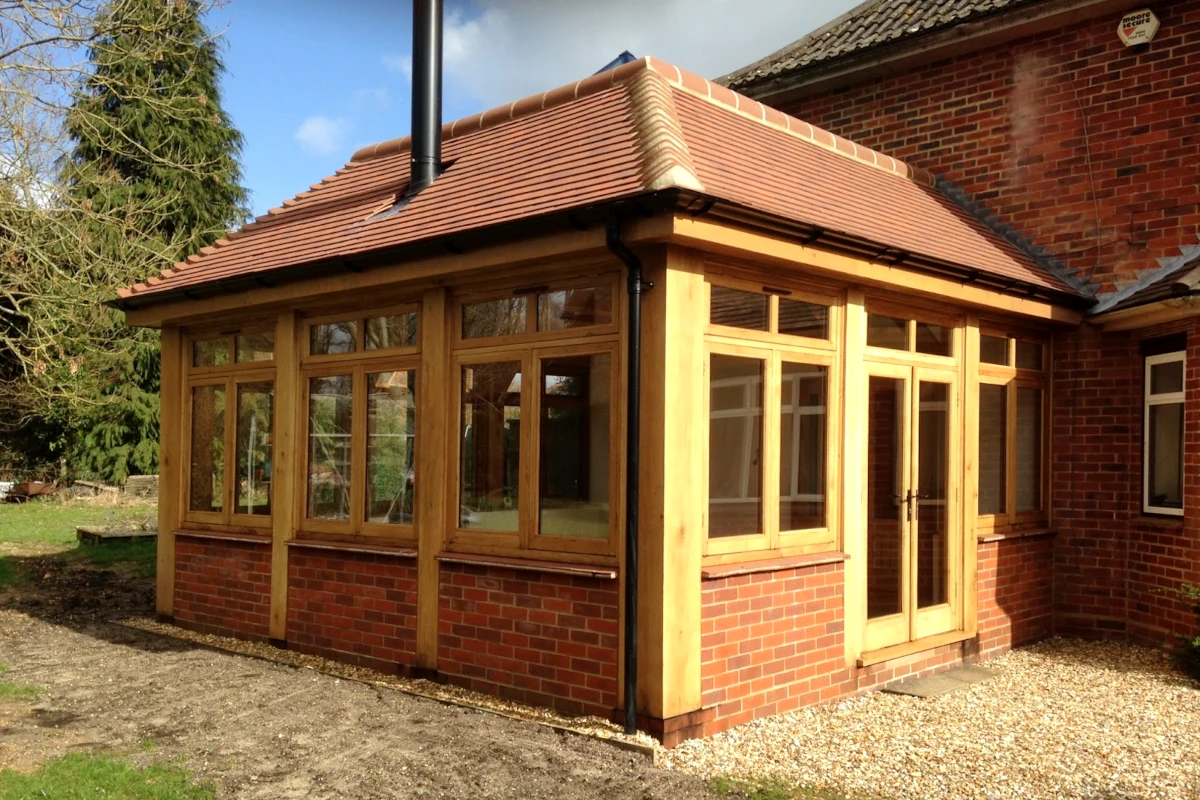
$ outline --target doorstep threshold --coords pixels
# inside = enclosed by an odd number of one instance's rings
[[[966,665],[952,668],[946,671],[922,677],[909,678],[894,682],[883,687],[884,692],[923,698],[938,697],[994,678],[1001,674],[998,670],[972,665]]]

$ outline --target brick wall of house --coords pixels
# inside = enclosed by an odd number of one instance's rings
[[[440,583],[438,668],[441,676],[466,687],[528,703],[553,707],[567,713],[608,716],[618,703],[618,581],[484,566],[443,563]]]
[[[289,648],[391,672],[400,667],[412,665],[415,654],[417,572],[415,560],[386,554],[359,553],[331,550],[293,548],[289,555],[287,640]]]
[[[929,65],[919,69],[791,103],[780,103],[780,109],[862,144],[925,167],[955,184],[1076,272],[1102,286],[1117,285],[1195,240],[1200,220],[1200,185],[1193,179],[1200,169],[1200,118],[1194,100],[1200,88],[1200,0],[1155,4],[1162,27],[1147,51],[1138,53],[1123,46],[1115,33],[1121,12]]]
[[[1043,535],[987,541],[979,543],[977,563],[979,658],[985,660],[1004,654],[1014,647],[1031,643],[1053,635],[1054,535]]]
[[[175,546],[175,576],[174,621],[182,626],[207,633],[253,640],[266,640],[269,634],[271,550],[269,544],[177,536]]]
[[[1158,644],[1171,632],[1195,627],[1191,613],[1171,594],[1183,581],[1200,582],[1200,336],[1196,325],[1188,323],[1137,333],[1102,333],[1092,325],[1059,335],[1056,341],[1052,423],[1052,513],[1058,533],[1055,551],[1055,612],[1057,633]],[[1185,515],[1182,519],[1142,514],[1143,364],[1138,339],[1189,330],[1185,422]]]

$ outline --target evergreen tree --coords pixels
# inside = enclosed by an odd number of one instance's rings
[[[218,83],[223,67],[216,40],[204,29],[198,0],[111,0],[96,23],[101,34],[89,48],[93,70],[68,113],[66,127],[73,149],[60,165],[80,247],[65,248],[64,263],[94,289],[93,303],[198,251],[247,218],[247,200],[238,163],[243,139],[221,107]],[[101,308],[77,308],[71,325],[82,322],[83,341],[61,342],[52,372],[75,387],[66,417],[67,460],[75,470],[115,480],[157,468],[159,349],[157,334],[125,329],[120,314]]]

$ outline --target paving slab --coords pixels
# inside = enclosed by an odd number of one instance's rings
[[[961,666],[939,673],[922,677],[910,678],[888,684],[881,691],[923,698],[937,697],[993,678],[1000,674],[998,670],[977,666]]]

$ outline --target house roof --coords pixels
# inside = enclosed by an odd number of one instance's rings
[[[574,83],[447,124],[443,128],[445,172],[397,213],[388,214],[408,185],[409,137],[395,139],[358,150],[346,167],[182,263],[120,293],[119,307],[134,308],[249,279],[265,281],[286,269],[387,252],[402,247],[672,190],[840,236],[882,253],[903,254],[1010,285],[1078,299],[1079,292],[991,230],[938,190],[931,174],[838,137],[657,59],[643,58]]]
[[[1096,314],[1121,311],[1183,296],[1200,294],[1200,245],[1190,245],[1182,248],[1178,256],[1162,259],[1158,268],[1150,270],[1139,280],[1122,290],[1112,293],[1091,310]]]
[[[736,90],[747,90],[759,83],[784,74],[848,57],[874,48],[915,38],[968,21],[1035,2],[1040,0],[867,0],[850,11],[774,53],[724,77],[719,82]]]

